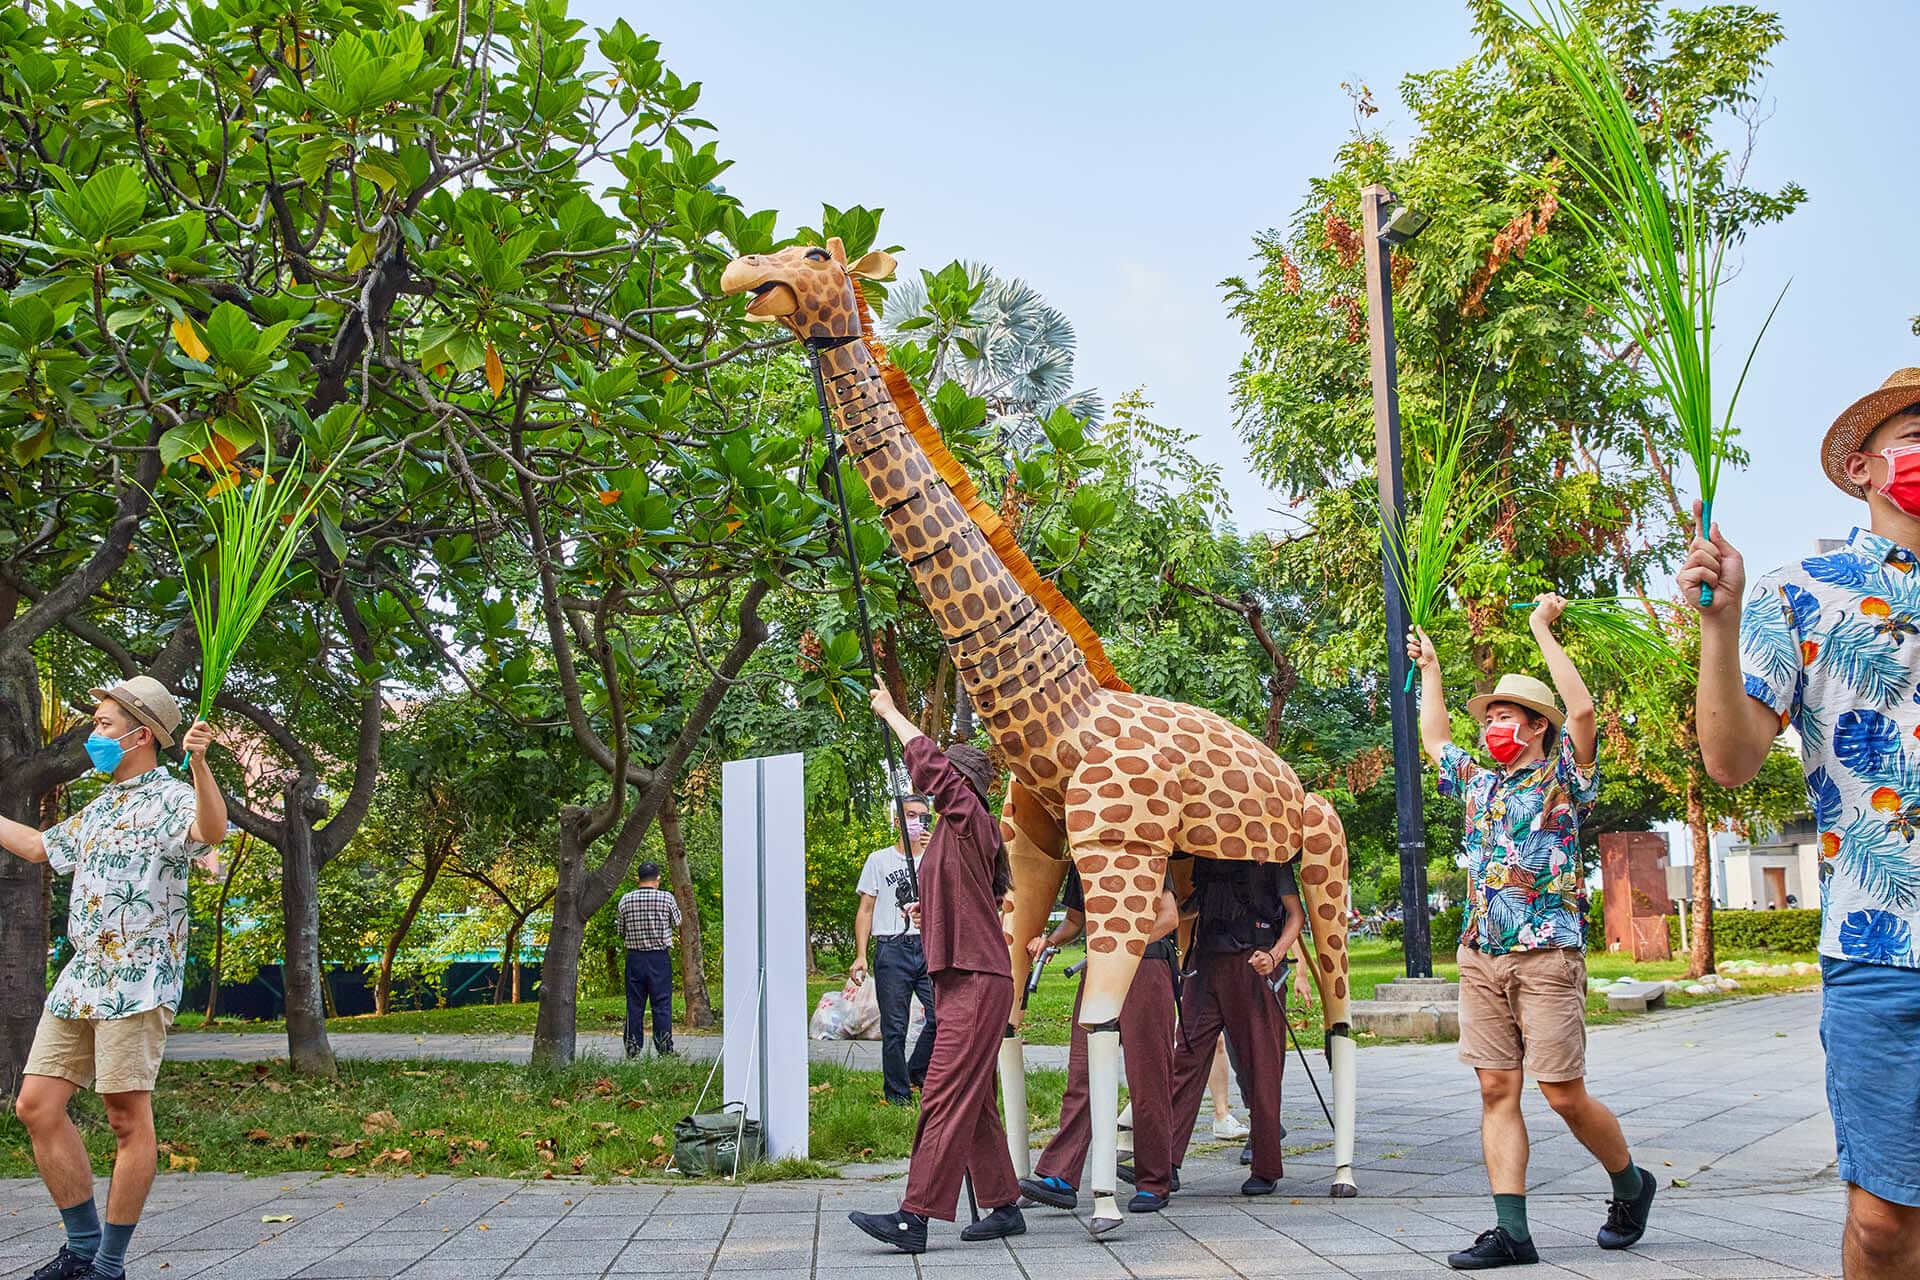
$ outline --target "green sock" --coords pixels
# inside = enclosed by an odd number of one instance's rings
[[[1496,1210],[1498,1226],[1505,1229],[1514,1242],[1526,1242],[1531,1238],[1527,1222],[1525,1194],[1494,1194],[1493,1199]]]
[[[1612,1197],[1617,1200],[1630,1201],[1638,1197],[1642,1189],[1642,1171],[1631,1161],[1622,1171],[1609,1174],[1612,1185]]]

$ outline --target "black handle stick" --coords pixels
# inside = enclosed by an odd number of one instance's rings
[[[841,450],[833,426],[833,413],[826,395],[818,348],[809,342],[806,348],[827,447],[827,458],[832,474],[841,525],[842,538],[856,600],[865,661],[876,682],[880,678],[869,615],[841,472]],[[903,796],[895,786],[898,768],[890,726],[882,725],[880,729],[888,770],[888,785],[894,801],[901,842],[905,854],[908,890],[913,901],[919,901],[917,874],[911,838],[907,831]]]

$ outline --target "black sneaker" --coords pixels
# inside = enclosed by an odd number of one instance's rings
[[[1540,1262],[1533,1240],[1515,1241],[1504,1228],[1497,1226],[1480,1234],[1471,1248],[1448,1255],[1448,1265],[1455,1270],[1489,1269],[1504,1266],[1534,1264]]]
[[[922,1215],[897,1210],[886,1214],[851,1212],[847,1216],[851,1223],[876,1240],[892,1245],[898,1251],[909,1254],[922,1254],[926,1249],[928,1219]]]
[[[92,1274],[92,1259],[76,1254],[63,1245],[55,1257],[32,1274],[28,1280],[79,1280]]]
[[[1116,1173],[1119,1180],[1131,1185],[1136,1185],[1137,1174],[1132,1164],[1130,1161],[1117,1164]],[[1177,1193],[1181,1188],[1180,1170],[1178,1166],[1174,1166],[1171,1170],[1170,1190]]]
[[[1277,1188],[1278,1184],[1277,1180],[1263,1178],[1257,1175],[1253,1175],[1248,1177],[1241,1187],[1241,1194],[1249,1197],[1271,1195]]]
[[[1625,1249],[1637,1243],[1643,1236],[1647,1228],[1651,1207],[1656,1191],[1655,1176],[1642,1167],[1640,1171],[1642,1183],[1640,1193],[1631,1201],[1609,1200],[1606,1222],[1597,1233],[1596,1241],[1600,1248],[1611,1250]]]
[[[1239,1163],[1243,1166],[1250,1166],[1253,1161],[1253,1150],[1250,1138],[1243,1146],[1240,1153]]]
[[[1170,1196],[1142,1191],[1136,1193],[1130,1200],[1127,1207],[1129,1214],[1155,1213],[1165,1208],[1170,1201]]]
[[[1029,1177],[1019,1180],[1019,1186],[1024,1195],[1036,1203],[1059,1209],[1072,1210],[1078,1206],[1077,1189],[1059,1178],[1050,1176],[1042,1178]]]
[[[961,1239],[966,1242],[977,1242],[1021,1235],[1025,1234],[1026,1228],[1023,1215],[1017,1205],[1007,1205],[992,1209],[986,1217],[965,1227],[961,1232]]]

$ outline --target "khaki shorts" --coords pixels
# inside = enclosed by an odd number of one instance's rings
[[[158,1075],[174,1010],[159,1008],[121,1019],[107,1020],[65,1019],[43,1011],[23,1074],[60,1078],[102,1094],[152,1092]]]
[[[1463,946],[1456,952],[1460,973],[1460,1061],[1472,1067],[1501,1070],[1522,1069],[1539,1081],[1558,1083],[1585,1077],[1586,1028],[1586,967],[1583,953],[1569,948],[1550,948],[1488,956]]]

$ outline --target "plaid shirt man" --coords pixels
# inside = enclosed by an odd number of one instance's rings
[[[618,925],[625,947],[630,950],[664,950],[672,947],[674,931],[682,922],[682,914],[674,895],[656,887],[634,889],[622,897],[617,910]]]

